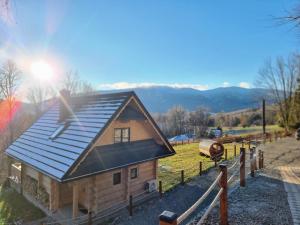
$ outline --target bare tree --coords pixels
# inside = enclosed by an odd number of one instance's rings
[[[286,59],[278,57],[275,63],[271,60],[267,60],[264,65],[259,71],[259,76],[258,83],[263,87],[267,88],[271,91],[276,102],[278,106],[281,122],[284,127],[288,131],[293,112],[294,102],[294,96],[296,88],[297,81],[297,77],[299,77],[300,71],[300,66],[299,55],[293,54]]]
[[[189,113],[189,117],[188,119],[189,125],[192,129],[194,134],[198,137],[203,136],[205,133],[208,127],[208,124],[210,115],[207,109],[201,108],[199,108],[194,111]]]
[[[167,115],[164,113],[156,113],[152,115],[154,119],[164,134],[168,136],[169,134],[167,119]]]
[[[79,92],[80,80],[80,78],[77,72],[75,71],[69,70],[65,75],[63,82],[63,89],[64,89],[68,90],[71,94],[75,94]]]
[[[177,135],[181,134],[185,132],[186,120],[187,113],[185,109],[181,106],[174,106],[174,107],[170,109],[167,113],[167,118],[171,135]]]
[[[86,81],[82,80],[78,74],[78,72],[70,70],[65,75],[63,82],[62,88],[67,90],[70,91],[71,95],[76,95],[80,93],[85,93],[83,94],[89,93],[95,91],[95,90],[91,84]]]
[[[275,19],[279,22],[280,25],[290,24],[293,25],[294,28],[299,28],[300,26],[300,3],[290,10],[286,10],[286,11],[285,15],[282,16]]]
[[[38,84],[33,87],[29,88],[27,96],[27,98],[31,104],[33,104],[35,111],[35,113],[36,117],[40,116],[43,111],[43,102],[47,100],[51,95],[51,91],[47,88],[46,87],[42,87]]]
[[[0,72],[0,94],[5,101],[7,102],[9,115],[11,116],[13,114],[14,108],[16,105],[16,92],[20,82],[21,77],[21,73],[17,66],[13,61],[9,60],[1,67]],[[13,126],[12,121],[8,124],[9,130],[9,137],[10,135],[9,141],[12,142],[13,138]]]

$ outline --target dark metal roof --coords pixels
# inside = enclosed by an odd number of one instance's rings
[[[70,104],[73,114],[64,121],[58,123],[59,117],[59,103],[58,101],[26,131],[5,151],[10,156],[17,159],[58,180],[62,180],[63,177],[74,165],[86,149],[88,149],[114,117],[117,113],[133,94],[132,92],[123,92],[125,93],[105,94],[89,96],[72,97]],[[66,125],[62,132],[51,139],[51,136],[66,123]]]
[[[90,175],[130,165],[136,164],[142,162],[169,156],[175,153],[170,151],[166,146],[157,144],[154,139],[145,140],[123,143],[118,143],[114,144],[95,147],[82,163],[78,167],[75,172],[65,179],[72,179],[78,177]]]
[[[81,161],[85,154],[115,117],[116,117],[131,97],[135,98],[144,111],[147,117],[152,123],[163,139],[167,147],[159,147],[164,149],[159,151],[157,157],[162,157],[164,153],[171,155],[175,152],[154,121],[134,92],[121,92],[123,93],[103,94],[98,94],[87,96],[79,96],[70,98],[70,107],[72,114],[63,121],[59,121],[59,101],[54,102],[52,107],[43,115],[9,147],[6,151],[8,155],[59,181],[67,180],[70,176],[70,173],[77,164]],[[128,116],[137,119],[139,114],[130,108],[122,112]],[[147,155],[141,155],[137,160],[147,160]],[[155,149],[152,144],[153,150],[157,149],[157,145]],[[130,158],[126,153],[126,158]]]

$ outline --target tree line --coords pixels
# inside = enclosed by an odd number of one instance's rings
[[[193,111],[190,111],[179,105],[171,108],[168,112],[164,113],[155,113],[153,116],[156,122],[163,132],[167,137],[171,137],[176,136],[182,134],[188,134],[193,136],[197,138],[202,137],[207,135],[208,128],[219,127],[230,127],[228,128],[237,127],[244,127],[257,126],[262,125],[262,113],[261,109],[255,109],[245,110],[241,112],[234,112],[226,113],[222,112],[214,114],[210,113],[208,109],[200,107]],[[278,115],[277,114],[276,106],[268,106],[266,112],[266,124],[269,125],[276,124]]]

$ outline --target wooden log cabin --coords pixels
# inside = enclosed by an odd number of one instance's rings
[[[171,156],[176,153],[134,92],[129,92],[71,97],[67,91],[61,91],[61,95],[53,105],[25,132],[6,150],[9,160],[9,176],[14,177],[14,181],[19,181],[21,193],[28,199],[48,213],[55,213],[67,207],[71,210],[73,218],[77,217],[81,211],[98,213],[116,206],[127,203],[130,195],[135,196],[156,191],[157,168],[159,158]],[[15,171],[19,168],[19,173]]]

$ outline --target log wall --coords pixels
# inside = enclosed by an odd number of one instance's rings
[[[157,164],[155,160],[147,162],[125,168],[115,170],[104,173],[91,177],[76,181],[79,185],[79,205],[84,206],[88,210],[96,211],[98,212],[123,203],[128,202],[130,194],[131,195],[135,196],[144,192],[145,190],[146,182],[151,180],[156,179],[156,168]],[[72,204],[72,190],[74,182],[72,182],[65,184],[60,184],[60,207],[64,205],[68,205]],[[113,186],[113,174],[121,171],[121,183]],[[130,168],[138,168],[138,177],[134,179],[130,178]]]
[[[117,128],[130,128],[130,141],[134,141],[143,140],[154,138],[158,143],[161,143],[161,140],[158,135],[155,131],[152,126],[147,120],[145,121],[138,121],[134,120],[128,121],[121,121],[117,120],[112,122],[110,126],[106,129],[104,133],[95,144],[95,146],[114,144],[114,129]]]

